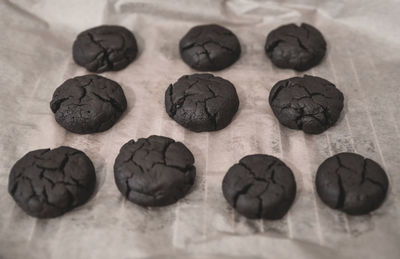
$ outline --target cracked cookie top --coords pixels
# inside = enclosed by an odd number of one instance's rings
[[[95,170],[91,161],[83,152],[69,147],[63,146],[52,150],[48,149],[35,150],[28,153],[15,163],[10,172],[8,190],[10,194],[19,206],[29,215],[40,218],[50,218],[59,216],[86,202],[94,192],[96,180]]]
[[[292,171],[280,160],[272,156],[260,154],[256,154],[243,157],[240,161],[229,169],[223,180],[222,189],[224,196],[230,205],[239,213],[249,218],[280,219],[286,214],[294,200],[296,193],[296,183]]]
[[[67,80],[55,90],[50,106],[55,116],[56,121],[64,128],[72,132],[80,134],[85,134],[105,131],[113,126],[126,109],[127,105],[126,99],[123,91],[119,84],[109,79],[96,75],[80,76]]]
[[[231,121],[238,109],[239,101],[235,88],[232,83],[220,77],[216,77],[211,74],[195,74],[191,75],[186,75],[182,77],[175,83],[170,85],[166,91],[165,96],[165,105],[168,115],[184,127],[196,132],[211,131],[219,130],[227,126]]]
[[[290,68],[299,71],[303,71],[315,66],[320,63],[326,52],[326,41],[320,32],[314,27],[303,22],[300,27],[295,24],[290,24],[281,26],[269,33],[266,40],[265,49],[266,54],[277,67],[284,68]]]
[[[134,203],[144,206],[162,206],[174,203],[178,200],[186,195],[191,187],[194,183],[196,172],[194,165],[194,158],[191,152],[180,142],[176,142],[172,139],[166,137],[153,135],[147,138],[141,138],[136,141],[132,140],[123,145],[115,161],[114,168],[114,175],[116,184],[121,193],[129,200]]]
[[[239,41],[235,34],[226,28],[215,24],[211,24],[209,25],[202,25],[193,27],[181,40],[179,44],[180,52],[182,58],[191,68],[201,71],[216,71],[221,70],[231,65],[238,60],[241,52],[241,49]]]
[[[316,177],[316,186],[317,192],[322,201],[330,207],[354,215],[366,214],[378,208],[384,202],[388,188],[388,177],[382,168],[374,161],[354,153],[339,153],[325,160],[318,169]]]
[[[99,73],[107,71],[115,71],[123,69],[135,59],[137,54],[137,45],[136,40],[132,32],[121,26],[107,25],[104,25],[89,29],[80,33],[77,37],[73,44],[73,58],[76,63],[84,67],[89,71]]]
[[[342,93],[331,83],[324,79],[317,77],[305,75],[304,77],[295,77],[277,82],[270,91],[269,100],[270,105],[275,115],[281,124],[290,128],[302,130],[306,133],[311,134],[319,134],[321,133],[336,123],[343,108],[343,102],[344,98]]]

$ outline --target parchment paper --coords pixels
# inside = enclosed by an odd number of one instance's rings
[[[88,1],[2,0],[0,7],[0,259],[34,258],[81,259],[140,258],[364,258],[400,258],[400,207],[399,203],[400,181],[400,104],[400,72],[400,4],[398,0],[377,1],[373,0],[333,1],[265,1],[247,0],[225,1],[166,1],[158,0]],[[88,73],[73,62],[71,47],[76,35],[81,31],[102,24],[117,24],[125,26],[136,34],[140,51],[137,60],[122,71],[101,74],[120,83],[128,100],[128,109],[122,118],[112,129],[100,134],[78,135],[67,132],[56,123],[48,104],[54,91],[65,79]],[[267,102],[269,91],[276,81],[297,75],[291,70],[276,69],[264,54],[263,47],[267,33],[281,24],[307,22],[321,30],[329,44],[327,54],[322,64],[304,73],[323,77],[336,84],[345,96],[345,108],[337,125],[322,134],[313,136],[279,126]],[[218,23],[231,29],[240,39],[243,51],[240,60],[228,69],[214,73],[231,81],[236,87],[240,100],[240,108],[232,123],[225,129],[212,133],[194,133],[184,129],[168,117],[164,108],[164,91],[181,76],[196,72],[181,61],[178,50],[179,39],[193,26],[205,23]],[[98,181],[97,191],[88,203],[59,218],[40,220],[27,216],[14,202],[7,192],[9,170],[14,162],[30,150],[60,146],[67,145],[85,151],[95,164]],[[191,193],[176,204],[167,207],[147,209],[135,205],[122,198],[114,183],[112,166],[121,145],[133,138],[146,137],[153,134],[165,135],[185,143],[195,155],[197,171],[196,183]],[[297,197],[287,216],[277,221],[248,220],[235,213],[222,196],[221,183],[228,168],[242,157],[254,153],[267,153],[281,158],[294,172],[298,188]],[[375,160],[383,166],[390,178],[388,197],[382,207],[369,215],[352,217],[328,208],[316,196],[314,178],[318,165],[329,156],[342,151],[353,151]]]

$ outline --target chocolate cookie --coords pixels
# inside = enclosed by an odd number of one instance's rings
[[[28,153],[15,163],[11,170],[9,178],[8,190],[10,194],[19,206],[28,214],[34,217],[43,218],[50,218],[59,216],[72,209],[87,202],[94,191],[96,180],[95,170],[91,161],[83,152],[69,147],[63,146],[52,150],[48,149],[35,150]]]
[[[311,134],[319,134],[335,124],[338,119],[343,108],[343,94],[331,83],[324,79],[317,77],[305,75],[304,77],[295,77],[277,82],[270,91],[269,100],[270,105],[275,115],[280,123],[292,129],[297,129],[302,130],[306,133]]]
[[[129,200],[134,203],[144,206],[162,206],[174,203],[178,200],[186,195],[194,183],[196,172],[194,165],[194,158],[191,152],[180,142],[176,142],[172,139],[161,136],[151,136],[147,138],[140,138],[137,142],[131,140],[122,147],[115,161],[114,168],[114,175],[116,184],[121,193]]]
[[[239,40],[231,31],[221,26],[214,24],[202,25],[194,27],[182,38],[179,44],[180,52],[182,58],[191,68],[201,71],[216,71],[221,70],[231,65],[239,59],[241,51]]]
[[[265,47],[265,51],[267,55],[276,66],[282,68],[290,68],[299,71],[303,71],[315,66],[320,63],[324,56],[326,51],[326,43],[321,33],[314,27],[303,22],[300,27],[295,24],[284,25],[270,32],[267,37]]]
[[[280,219],[286,214],[295,198],[296,192],[296,183],[292,171],[280,160],[272,156],[258,154],[246,156],[229,169],[223,180],[222,189],[225,198],[232,207],[239,213],[251,219],[261,218],[266,219]]]
[[[99,73],[106,71],[115,71],[123,69],[131,63],[135,58],[137,54],[137,44],[134,35],[124,27],[111,25],[104,25],[89,29],[80,33],[77,37],[73,44],[73,58],[76,63],[84,67],[89,71]]]
[[[105,131],[113,126],[126,109],[127,105],[126,99],[123,91],[119,84],[109,79],[96,75],[86,75],[73,78],[66,81],[55,90],[50,106],[55,116],[56,121],[63,127],[68,130],[75,133],[82,134],[92,133]]]
[[[180,78],[176,83],[169,86],[165,94],[165,105],[168,115],[184,127],[196,132],[209,131],[214,131],[219,130],[227,126],[231,121],[238,109],[239,101],[235,88],[232,83],[220,77],[215,77],[211,74],[195,74],[191,75],[186,75]]]
[[[385,172],[377,163],[370,159],[366,158],[354,153],[341,153],[333,156],[324,161],[318,169],[316,177],[316,184],[317,192],[322,201],[330,207],[354,215],[366,214],[378,208],[384,202],[388,188],[388,178]]]

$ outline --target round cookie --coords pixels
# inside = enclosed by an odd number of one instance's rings
[[[95,27],[82,32],[79,34],[73,44],[73,58],[76,63],[84,67],[89,71],[99,73],[107,71],[115,71],[123,69],[127,66],[136,58],[137,52],[137,45],[136,40],[132,32],[122,26],[108,25],[103,25],[101,26]]]
[[[136,143],[133,139],[123,145],[115,161],[114,168],[114,175],[116,184],[120,192],[129,200],[134,203],[144,206],[164,206],[174,203],[178,200],[186,195],[194,183],[196,172],[194,165],[194,158],[191,152],[180,142],[176,142],[172,139],[166,137],[153,135],[147,138],[140,138]]]
[[[318,195],[325,204],[334,209],[340,210],[349,214],[356,215],[366,214],[378,208],[383,202],[386,196],[388,188],[388,177],[382,168],[374,161],[354,153],[339,153],[327,159],[319,166],[316,177],[316,187]]]
[[[194,74],[182,76],[176,83],[170,85],[166,91],[165,96],[165,105],[168,115],[181,125],[186,128],[196,132],[211,131],[219,130],[227,126],[231,121],[238,109],[239,101],[235,88],[232,83],[220,77],[216,77],[211,74]]]
[[[51,218],[59,216],[74,208],[87,202],[94,191],[96,180],[95,170],[91,161],[83,152],[69,147],[62,146],[52,150],[48,149],[42,149],[29,152],[16,162],[12,168],[9,177],[8,191],[19,206],[28,214],[34,217],[43,218]]]
[[[320,32],[314,27],[308,24],[302,23],[300,27],[295,24],[290,24],[281,26],[269,33],[266,40],[265,51],[267,55],[276,66],[282,68],[290,68],[299,71],[303,71],[315,66],[320,63],[324,56],[326,51],[326,41]]]
[[[293,202],[296,194],[296,183],[292,171],[280,160],[272,156],[259,154],[244,156],[240,161],[229,169],[223,180],[222,189],[225,198],[232,207],[239,213],[247,218],[256,219],[262,218],[265,219],[280,219],[286,214]]]
[[[50,106],[55,116],[56,121],[64,128],[74,133],[83,134],[102,132],[112,127],[117,121],[126,109],[127,105],[126,99],[123,91],[119,84],[109,79],[96,75],[80,76],[67,80],[55,90]]]
[[[184,62],[194,69],[201,71],[216,71],[221,70],[231,65],[239,59],[241,51],[240,43],[236,35],[226,28],[215,24],[208,25],[202,25],[193,27],[180,41],[179,46],[181,56]]]
[[[305,75],[304,77],[295,77],[277,82],[270,91],[269,100],[270,105],[275,115],[281,124],[292,129],[297,129],[302,130],[306,133],[311,134],[319,134],[335,124],[338,119],[343,108],[343,102],[344,98],[342,93],[331,83],[324,79],[317,77]]]

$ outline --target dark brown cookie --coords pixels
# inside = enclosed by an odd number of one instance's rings
[[[299,71],[303,71],[315,66],[320,63],[324,56],[326,51],[326,43],[324,38],[320,32],[314,27],[303,22],[300,27],[295,24],[290,24],[281,26],[269,33],[266,40],[265,49],[266,54],[277,67],[284,68],[290,68]]]
[[[339,153],[329,158],[322,163],[318,169],[316,177],[316,184],[317,192],[322,201],[330,207],[336,209],[355,215],[366,214],[378,208],[383,202],[386,196],[388,188],[388,178],[385,172],[377,163],[370,159],[366,158],[354,153]]]
[[[107,25],[102,25],[82,32],[78,35],[73,45],[73,58],[76,63],[84,67],[89,71],[99,73],[106,71],[115,71],[123,69],[135,59],[137,54],[137,45],[136,40],[132,32],[121,26]]]
[[[328,81],[319,77],[305,75],[304,77],[295,77],[277,82],[270,91],[269,100],[270,105],[275,115],[281,124],[292,129],[297,129],[302,130],[306,133],[311,134],[319,134],[335,124],[338,119],[343,108],[343,102],[344,98],[342,94],[334,85]]]
[[[72,209],[87,202],[94,191],[96,180],[95,170],[91,161],[83,152],[72,148],[63,146],[52,150],[48,149],[35,150],[28,153],[15,163],[10,172],[8,190],[10,194],[21,208],[28,214],[34,217],[43,218],[50,218],[59,216]]]
[[[115,161],[114,168],[114,175],[116,184],[121,193],[129,200],[134,203],[144,206],[162,206],[171,204],[175,202],[186,195],[194,183],[196,172],[194,165],[194,158],[191,152],[180,142],[176,142],[170,138],[159,136],[151,136],[147,138],[141,138],[136,142],[132,140],[128,142],[121,148],[120,152]]]
[[[232,83],[220,77],[215,77],[211,74],[194,74],[181,77],[177,82],[169,86],[165,94],[165,107],[169,116],[184,127],[196,132],[211,131],[219,130],[227,126],[232,120],[238,109],[239,101],[235,88]]]
[[[126,99],[123,91],[119,84],[109,79],[96,75],[86,75],[73,78],[66,81],[55,90],[50,106],[55,116],[56,121],[63,127],[68,130],[75,133],[82,134],[101,132],[111,128],[117,121],[126,109],[127,105]]]
[[[280,160],[272,156],[258,154],[246,156],[241,159],[238,164],[233,165],[228,171],[223,180],[222,189],[224,196],[228,202],[236,211],[245,216],[252,219],[260,218],[269,219],[281,219],[287,212],[295,199],[296,191],[296,183],[292,171]]]
[[[191,68],[201,71],[216,71],[221,70],[231,65],[239,59],[241,51],[239,40],[231,31],[221,26],[214,24],[202,25],[194,27],[182,38],[179,44],[180,52],[182,58]]]

